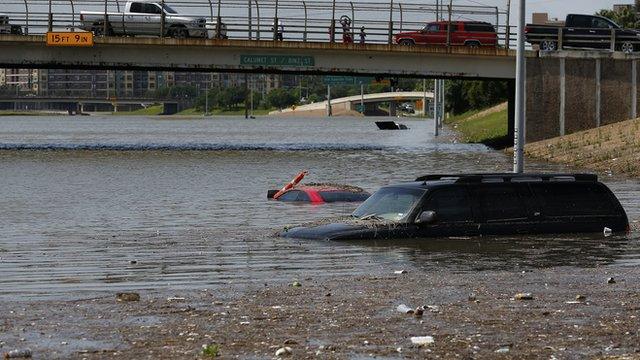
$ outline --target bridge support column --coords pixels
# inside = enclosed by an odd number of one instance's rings
[[[389,104],[389,116],[394,117],[398,116],[397,115],[397,102],[393,101],[392,100]]]

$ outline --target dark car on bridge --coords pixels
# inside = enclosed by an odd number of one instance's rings
[[[576,14],[568,14],[564,26],[532,24],[527,24],[525,30],[527,42],[539,46],[540,50],[547,51],[554,51],[559,49],[561,42],[563,47],[595,49],[611,49],[613,44],[614,50],[627,53],[631,53],[640,49],[640,32],[629,29],[624,29],[610,19],[600,16]]]
[[[629,231],[629,223],[625,211],[614,194],[595,175],[583,174],[467,174],[463,175],[433,175],[421,177],[412,182],[383,187],[357,208],[351,217],[340,221],[321,225],[316,224],[287,229],[279,235],[292,238],[342,240],[431,238],[437,237],[498,235],[577,233],[608,233]]]
[[[456,46],[467,46],[471,47],[490,46],[496,47],[498,43],[498,37],[494,26],[489,23],[472,21],[453,21],[451,22],[443,21],[429,23],[422,29],[418,31],[398,33],[394,37],[394,43],[408,46],[419,45],[447,45],[449,39],[449,44]],[[451,24],[451,32],[448,31],[449,24]]]

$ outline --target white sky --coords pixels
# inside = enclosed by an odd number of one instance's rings
[[[601,9],[611,9],[614,4],[632,4],[634,0],[526,0],[527,8],[527,22],[531,22],[531,14],[534,12],[547,12],[551,18],[564,18],[567,13],[580,13],[591,14]],[[502,9],[506,9],[507,0],[453,0],[453,5],[476,5],[497,6]],[[21,0],[0,0],[0,13],[17,11],[22,12],[24,7]],[[520,0],[511,0],[511,22],[514,26],[517,22],[517,10]],[[436,0],[396,0],[396,2],[405,2],[425,4],[435,4]],[[390,0],[351,0],[355,3],[363,1],[370,2],[388,3]],[[178,4],[184,1],[189,1],[193,3],[194,0],[166,0],[168,4]],[[61,0],[54,0],[54,4],[67,4],[67,1]],[[348,0],[337,0],[337,2],[348,3]],[[208,0],[198,0],[206,4]],[[450,0],[440,0],[447,4]],[[45,4],[45,1],[38,1],[39,4]],[[115,3],[115,0],[109,0],[109,3]],[[311,4],[314,0],[306,0]],[[95,0],[90,0],[94,3],[99,3]],[[419,21],[428,20],[432,19],[420,19]],[[121,4],[127,0],[120,0]],[[77,7],[83,9],[82,4]],[[83,3],[79,0],[75,3]],[[222,0],[223,5],[226,0]]]
[[[602,9],[612,9],[614,4],[633,4],[635,1],[627,0],[618,0],[616,1],[606,0],[526,0],[527,12],[527,22],[531,21],[531,14],[534,12],[548,12],[550,17],[564,18],[569,13],[580,13],[589,14],[594,13]],[[454,4],[484,5],[497,6],[506,8],[507,0],[454,0]],[[517,10],[520,0],[512,0],[511,22],[515,25],[517,17]]]

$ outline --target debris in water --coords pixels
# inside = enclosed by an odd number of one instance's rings
[[[576,301],[582,302],[586,301],[586,296],[582,295],[577,295],[575,299],[576,299]]]
[[[604,236],[607,237],[611,236],[613,232],[611,228],[605,227],[603,233],[604,231]]]
[[[275,356],[287,356],[292,354],[292,349],[289,347],[282,347],[276,351]]]
[[[422,317],[424,313],[424,309],[423,307],[419,307],[414,310],[414,316],[417,317]]]
[[[503,354],[508,353],[510,352],[510,348],[505,346],[506,347],[501,347],[494,352],[498,353],[502,353]]]
[[[21,358],[31,358],[32,356],[32,352],[30,349],[26,348],[27,349],[18,349],[10,351],[4,354],[4,358],[6,359]]]
[[[167,301],[170,302],[179,302],[184,301],[187,299],[183,297],[179,297],[175,296],[173,297],[171,297],[167,298]]]
[[[393,272],[395,273],[393,274],[407,274],[409,273],[405,270],[398,270]]]
[[[440,307],[436,305],[428,305],[423,307],[424,310],[428,310],[433,313],[439,313],[440,311]]]
[[[468,301],[473,302],[477,301],[476,295],[472,294],[468,296]]]
[[[408,305],[400,304],[402,305],[398,305],[396,309],[398,310],[396,311],[406,314],[413,314],[414,312],[415,311],[407,306]]]
[[[517,293],[514,297],[515,300],[532,300],[534,299],[532,294],[530,293]]]
[[[609,277],[611,278],[608,278],[607,283],[610,284],[615,284],[616,282],[616,281],[613,277]]]
[[[300,282],[296,281],[295,281],[290,285],[293,287],[300,287],[303,285]]]
[[[129,302],[140,301],[140,295],[137,293],[117,293],[116,296],[116,300],[119,302]]]
[[[418,337],[411,337],[410,339],[412,343],[412,344],[420,346],[426,346],[434,343],[435,341],[433,337],[431,336],[420,336]]]

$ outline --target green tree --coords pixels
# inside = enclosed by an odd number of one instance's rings
[[[219,107],[228,109],[237,108],[239,103],[240,104],[245,102],[246,95],[244,87],[228,87],[230,88],[221,89],[217,94],[216,103]]]
[[[446,81],[446,101],[447,111],[451,111],[455,114],[459,114],[471,110],[479,110],[507,101],[508,95],[507,83],[503,81],[480,81],[458,80]]]
[[[624,28],[630,28],[634,29],[636,28],[640,28],[640,23],[636,12],[632,9],[624,8],[623,10],[617,11],[605,9],[599,11],[595,14],[597,15],[605,17],[615,22],[619,25]]]
[[[266,101],[270,106],[275,108],[282,109],[290,106],[296,104],[298,100],[292,92],[286,89],[282,88],[278,88],[270,91],[266,96]]]

